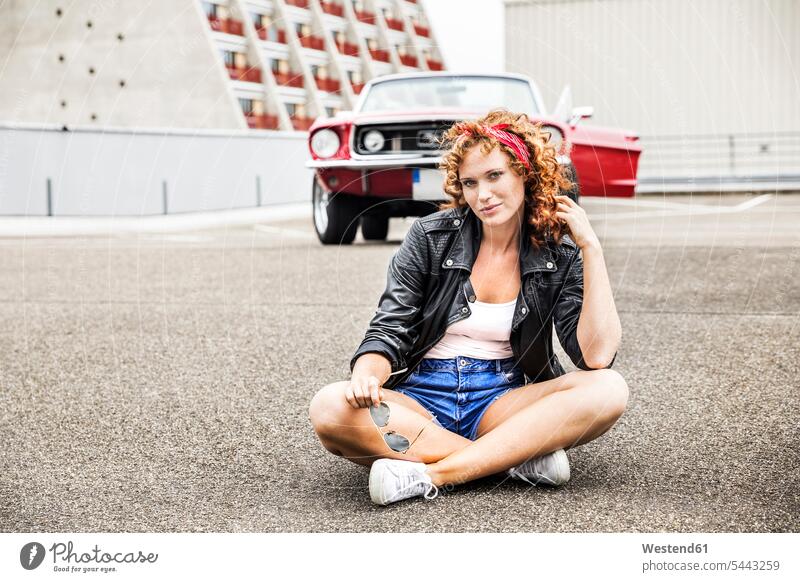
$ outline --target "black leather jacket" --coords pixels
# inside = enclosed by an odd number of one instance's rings
[[[378,309],[350,364],[351,372],[359,356],[370,352],[381,353],[391,362],[392,374],[384,384],[385,389],[395,387],[414,371],[427,351],[443,337],[448,326],[470,315],[470,303],[476,299],[469,277],[480,246],[482,231],[480,221],[468,206],[435,212],[415,221],[389,265],[386,288],[380,299]],[[558,245],[551,238],[546,246],[535,250],[527,236],[520,236],[520,270],[522,282],[513,317],[510,341],[514,357],[530,383],[552,379],[565,373],[552,347],[552,330],[554,325],[561,345],[577,367],[587,370],[577,338],[577,327],[583,299],[583,262],[576,244],[566,234]]]

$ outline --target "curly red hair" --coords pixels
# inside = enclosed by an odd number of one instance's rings
[[[563,191],[567,191],[574,185],[565,175],[557,159],[558,153],[553,145],[549,143],[549,134],[541,128],[541,124],[535,124],[529,120],[526,114],[517,114],[504,109],[495,109],[476,121],[466,121],[455,124],[443,135],[442,142],[446,151],[439,166],[445,173],[444,191],[453,199],[440,205],[440,209],[455,208],[467,205],[459,179],[459,168],[467,152],[475,146],[480,146],[483,153],[488,154],[497,146],[509,157],[509,166],[525,180],[525,225],[532,244],[536,249],[545,244],[548,234],[558,243],[568,230],[565,224],[556,216],[557,204],[555,197]],[[526,168],[509,147],[482,133],[481,126],[492,126],[497,124],[508,124],[504,131],[515,134],[522,140],[529,152],[530,169]]]

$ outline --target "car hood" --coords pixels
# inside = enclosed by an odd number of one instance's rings
[[[365,123],[382,123],[388,120],[406,121],[410,122],[417,121],[428,121],[434,119],[445,119],[449,120],[474,119],[484,116],[487,112],[482,110],[462,109],[422,109],[413,111],[372,111],[360,113],[353,112],[349,114],[348,120],[358,125]],[[544,121],[545,118],[538,116],[531,116],[531,119],[537,121]]]
[[[422,109],[411,111],[372,111],[366,112],[344,111],[333,117],[319,117],[311,128],[312,133],[317,129],[345,124],[362,125],[368,125],[374,123],[412,123],[420,121],[459,121],[463,119],[477,119],[487,113],[482,110],[460,109]],[[559,126],[564,124],[547,117],[533,115],[529,118],[535,122],[540,121]]]

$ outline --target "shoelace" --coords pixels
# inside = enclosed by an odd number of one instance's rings
[[[518,466],[512,469],[513,474],[519,479],[531,485],[546,484],[552,484],[553,482],[539,467],[539,463],[546,463],[546,460],[543,456],[535,459],[530,459]],[[527,475],[532,475],[534,480],[529,479]]]
[[[430,500],[435,498],[438,494],[439,490],[437,486],[430,482],[417,478],[415,472],[409,472],[399,475],[395,475],[402,481],[409,481],[398,489],[394,497],[396,498],[402,496],[402,494],[412,489],[421,485],[425,486],[423,494],[424,498]],[[434,493],[429,496],[432,491]]]
[[[531,485],[535,486],[544,482],[549,484],[549,480],[544,478],[538,473],[536,473],[536,478],[533,480],[529,479],[526,475],[520,472],[515,469],[514,472],[514,476],[519,479]]]

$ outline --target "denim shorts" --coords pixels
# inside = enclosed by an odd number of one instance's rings
[[[461,356],[451,359],[424,359],[409,377],[393,388],[396,392],[407,395],[415,400],[434,416],[434,420],[441,426],[471,440],[475,440],[478,426],[488,406],[505,393],[526,384],[524,374],[512,358],[497,360],[484,360]]]

